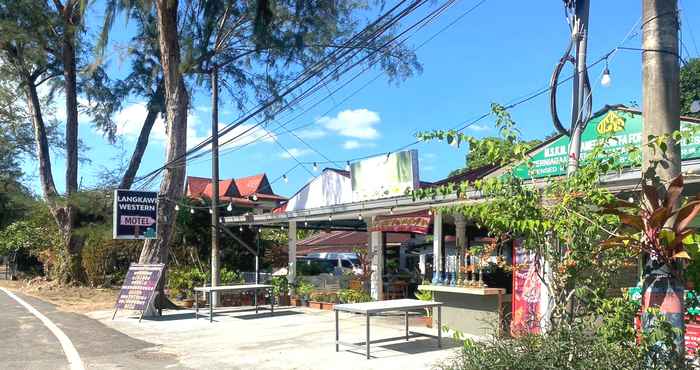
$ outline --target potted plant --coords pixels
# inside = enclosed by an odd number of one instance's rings
[[[272,278],[271,284],[273,287],[273,294],[277,299],[277,305],[283,305],[285,306],[290,304],[289,291],[288,282],[286,276],[276,276]]]
[[[338,302],[338,298],[336,294],[330,293],[331,294],[327,294],[323,295],[322,305],[322,309],[325,310],[333,310],[334,305]]]
[[[425,308],[425,316],[421,317],[424,324],[427,328],[432,328],[432,308]],[[432,301],[432,293],[429,291],[417,291],[415,294],[416,298],[422,301]]]
[[[310,298],[308,302],[310,308],[318,309],[322,309],[323,307],[323,301],[326,299],[324,294],[322,293],[315,293],[310,296]]]
[[[297,287],[297,291],[299,295],[301,305],[303,306],[307,306],[308,304],[309,298],[314,289],[314,285],[304,280],[302,280],[298,283]]]

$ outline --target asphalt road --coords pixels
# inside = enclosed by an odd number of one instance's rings
[[[66,336],[79,355],[85,369],[183,369],[175,354],[161,352],[157,345],[135,339],[109,328],[97,321],[79,314],[60,311],[54,306],[37,299],[13,292],[16,295],[53,322]],[[26,369],[39,370],[70,369],[68,358],[61,343],[47,325],[7,294],[0,289],[0,369]]]

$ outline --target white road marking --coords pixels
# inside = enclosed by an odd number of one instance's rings
[[[50,330],[60,343],[70,365],[70,370],[85,370],[81,359],[76,349],[71,341],[66,334],[49,319],[29,304],[17,296],[6,289],[0,287],[1,290],[10,297],[23,306],[36,317]]]

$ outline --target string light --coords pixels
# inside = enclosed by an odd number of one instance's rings
[[[328,217],[328,221],[331,222],[332,220],[332,215],[329,215]]]
[[[612,81],[611,80],[610,72],[608,66],[608,61],[606,57],[605,63],[605,67],[602,78],[601,79],[601,85],[605,87],[609,87],[610,86]]]
[[[174,208],[175,208],[176,211],[179,211],[180,209],[179,205],[176,204]]]
[[[239,229],[240,232],[243,232],[243,226],[240,226]]]
[[[255,194],[252,195],[252,200],[255,201],[259,200],[258,199],[257,195]]]
[[[227,209],[228,212],[231,212],[233,209],[232,203],[229,203],[226,209]]]
[[[433,210],[431,209],[428,210],[428,215],[432,216],[433,214]]]
[[[213,210],[211,209],[209,209],[209,213],[212,214],[213,214]]]
[[[358,220],[362,221],[363,219],[362,215],[360,212],[358,215]]]
[[[285,229],[284,226],[281,226],[280,229],[283,230]]]
[[[190,211],[191,214],[194,214],[195,212],[194,208],[191,208]]]
[[[347,161],[346,164],[346,171],[350,171],[351,170],[350,161]]]
[[[308,221],[305,221],[304,224],[305,227],[309,226],[308,225]]]
[[[318,171],[318,166],[317,162],[313,162],[313,169],[314,171]]]
[[[285,183],[289,183],[287,182],[289,181],[287,176],[285,173],[282,177]]]
[[[394,213],[394,208],[392,208],[394,207],[390,208],[389,212],[392,216]]]

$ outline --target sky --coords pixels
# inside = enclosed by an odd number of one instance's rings
[[[222,148],[220,163],[221,179],[266,173],[276,194],[290,196],[320,172],[314,170],[312,163],[319,162],[318,167],[344,167],[348,160],[391,151],[416,141],[416,132],[460,127],[489,111],[492,102],[505,105],[548,86],[551,74],[568,43],[569,30],[565,21],[562,1],[509,1],[487,0],[415,52],[424,69],[421,73],[399,83],[390,83],[378,69],[370,70],[331,97],[287,125],[299,138],[282,131],[271,139],[267,132],[280,132],[278,124],[287,122],[346,81],[342,78],[296,109],[235,142],[233,147]],[[90,160],[80,164],[79,173],[81,187],[86,188],[97,185],[101,171],[128,161],[146,112],[145,102],[135,97],[122,103],[123,109],[115,115],[119,137],[117,144],[111,144],[95,130],[87,116],[81,114],[79,133],[81,139],[89,148],[83,155]],[[590,64],[618,46],[641,48],[641,39],[638,22],[641,16],[641,0],[591,0],[588,58]],[[594,112],[609,104],[625,104],[633,107],[641,103],[641,52],[620,50],[608,59],[613,84],[607,88],[600,85],[604,62],[590,70]],[[420,178],[425,181],[444,179],[450,171],[464,166],[466,147],[454,148],[438,142],[423,142],[409,148],[418,150]],[[524,139],[543,138],[554,131],[550,116],[548,93],[513,108],[510,112]],[[700,44],[700,1],[683,0],[679,2],[682,13],[683,58],[697,57]],[[192,146],[211,135],[209,95],[202,91],[195,91],[189,113],[188,146]],[[107,57],[108,71],[112,77],[125,76],[130,63],[121,59],[117,48],[123,47],[133,34],[134,26],[121,20],[116,20]],[[460,0],[438,19],[414,35],[407,43],[413,47],[420,45],[476,4],[479,0]],[[162,166],[165,158],[165,127],[160,119],[155,125],[139,174],[143,174]],[[497,135],[492,116],[466,127],[464,133],[480,137]],[[189,162],[187,175],[210,177],[211,157],[206,156]],[[223,95],[220,108],[220,127],[235,120],[240,113]],[[59,190],[64,190],[65,158],[53,155],[53,174]],[[37,162],[23,160],[27,183],[39,194]],[[560,115],[567,122],[570,84],[563,84],[559,95]],[[88,27],[94,35],[102,18],[99,0],[89,13]],[[439,1],[422,8],[403,24],[408,24],[443,2]],[[66,116],[59,105],[56,114],[59,120]],[[247,122],[232,133],[241,132],[252,124]],[[561,75],[570,76],[570,68]],[[327,164],[324,156],[335,162]],[[294,157],[305,164],[299,166]],[[284,173],[288,181],[281,181]]]

